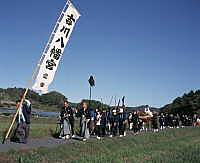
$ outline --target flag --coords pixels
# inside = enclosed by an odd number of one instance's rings
[[[77,20],[79,19],[80,15],[79,13],[70,1],[68,1],[61,14],[58,20],[47,45],[41,58],[37,68],[36,71],[35,76],[33,76],[35,82],[32,86],[33,91],[34,90],[40,91],[43,93],[47,93],[48,91],[48,87],[52,82],[54,78],[59,62],[62,56],[69,39]]]

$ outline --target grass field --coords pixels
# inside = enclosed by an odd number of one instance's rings
[[[55,118],[32,118],[31,130],[30,134],[30,138],[36,138],[45,137],[49,137],[51,133],[51,130],[55,131],[57,119]],[[2,141],[4,135],[6,130],[9,126],[11,122],[12,119],[4,116],[1,116],[0,119],[0,141]],[[15,127],[14,125],[13,130]]]
[[[180,129],[171,129],[164,131],[156,133],[150,133],[142,134],[135,136],[130,136],[122,138],[105,138],[99,141],[91,140],[87,142],[78,142],[71,144],[60,145],[54,148],[41,148],[33,150],[27,151],[11,151],[7,153],[0,153],[0,162],[5,162],[38,163],[38,162],[45,163],[67,162],[82,163],[104,163],[108,162],[113,163],[120,163],[127,162],[125,163],[155,162],[184,163],[182,162],[188,163],[192,162],[196,163],[200,162],[200,128],[182,128]],[[50,128],[55,129],[54,123],[55,119],[38,119],[40,120],[33,119],[32,129],[31,133],[31,137],[45,136],[49,136],[48,133],[33,134],[36,132],[37,128],[44,124],[44,120],[47,123],[45,127],[40,128],[39,130],[44,131],[43,128],[47,130]]]

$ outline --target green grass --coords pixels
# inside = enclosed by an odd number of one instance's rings
[[[91,140],[87,142],[78,142],[71,144],[60,145],[54,148],[41,148],[33,150],[27,151],[12,151],[5,153],[0,154],[0,162],[8,162],[35,163],[39,162],[44,163],[68,162],[77,163],[117,163],[124,163],[122,162],[130,163],[153,162],[157,163],[161,162],[172,163],[187,163],[192,162],[196,163],[200,162],[200,128],[184,128],[180,129],[170,129],[162,132],[156,133],[148,133],[135,136],[130,136],[122,138],[105,138],[99,141]],[[42,131],[46,126],[47,130],[54,122],[54,120],[42,119],[37,120],[33,120],[32,132],[32,138],[39,135],[44,136],[48,136],[42,133],[34,135],[37,129]],[[40,123],[44,123],[48,123],[44,127],[40,128]],[[54,127],[55,130],[55,124]]]
[[[31,121],[31,125],[30,138],[40,138],[52,136],[52,134],[55,134],[56,128],[56,124],[58,119],[54,118],[45,118],[39,117],[41,118],[32,118]],[[10,117],[4,116],[0,116],[0,142],[2,142],[4,136],[9,127],[12,120],[12,118]],[[79,120],[77,120],[75,124],[75,132],[79,133]],[[15,124],[12,131],[14,131],[15,127],[16,128]],[[12,132],[11,133],[12,136]]]
[[[30,138],[36,138],[45,137],[49,137],[51,135],[51,131],[55,131],[56,127],[57,118],[32,118],[31,127]],[[6,131],[9,127],[12,120],[13,119],[9,117],[1,116],[0,119],[0,141],[2,141]],[[16,127],[14,124],[13,129]]]

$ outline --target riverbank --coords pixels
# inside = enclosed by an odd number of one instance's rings
[[[53,117],[55,118],[59,116],[59,112],[49,112],[41,110],[36,109],[32,109],[32,115],[36,117]],[[12,115],[16,113],[16,109],[10,109],[4,108],[0,108],[0,114],[10,116],[8,115]]]

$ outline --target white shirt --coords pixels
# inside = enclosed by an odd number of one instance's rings
[[[101,119],[101,115],[97,115],[97,120],[96,125],[100,125]]]

